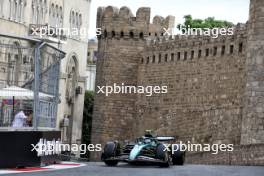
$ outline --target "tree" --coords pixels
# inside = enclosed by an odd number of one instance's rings
[[[84,144],[89,145],[91,142],[91,138],[92,120],[93,111],[94,101],[94,92],[92,91],[86,91],[85,94],[84,106],[83,117],[82,134],[82,144]],[[89,152],[86,152],[86,154],[80,156],[83,158],[89,158]]]
[[[208,28],[212,29],[213,28],[217,28],[230,27],[234,25],[232,24],[234,23],[223,20],[215,20],[215,18],[213,17],[209,17],[203,20],[201,19],[193,19],[191,15],[186,15],[184,16],[185,22],[183,24],[179,24],[178,26],[179,30],[181,25],[182,28],[201,28],[203,29]]]

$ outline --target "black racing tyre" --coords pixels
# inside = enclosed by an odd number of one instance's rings
[[[118,161],[116,160],[106,160],[104,161],[107,166],[116,166],[118,163]]]
[[[174,145],[176,144],[172,145],[172,155],[171,153],[172,157],[172,161],[173,165],[184,165],[185,159],[185,152],[180,150],[180,146],[178,145]]]
[[[111,160],[111,158],[116,156],[117,150],[117,144],[114,142],[107,142],[107,143],[104,148],[104,152],[103,152],[101,157],[102,161],[104,161],[107,166],[115,166],[119,163],[118,162],[117,160]]]
[[[162,144],[158,144],[156,151],[156,155],[157,159],[159,159],[163,161],[164,161],[164,163],[160,163],[159,166],[164,167],[169,167],[170,165],[170,156],[168,152],[169,151],[165,151],[165,146]]]
[[[116,154],[116,144],[113,142],[107,142],[104,148],[104,155],[105,159],[107,159],[115,156]]]

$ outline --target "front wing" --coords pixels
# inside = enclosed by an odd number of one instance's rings
[[[136,159],[131,160],[129,159],[129,155],[122,155],[118,156],[106,159],[104,160],[113,160],[122,162],[133,163],[165,163],[165,161],[158,159],[146,156],[144,156],[140,155],[135,158]]]

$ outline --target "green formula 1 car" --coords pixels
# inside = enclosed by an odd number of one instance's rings
[[[151,134],[148,130],[145,135],[141,137],[136,139],[133,143],[128,143],[122,146],[118,141],[111,142],[107,142],[105,146],[101,157],[102,161],[104,161],[106,165],[111,166],[116,166],[119,162],[136,163],[134,164],[143,163],[147,163],[156,164],[162,167],[168,167],[171,165],[183,165],[185,158],[185,152],[180,151],[180,146],[177,146],[177,144],[169,145],[168,142],[175,140],[174,137],[156,137]]]

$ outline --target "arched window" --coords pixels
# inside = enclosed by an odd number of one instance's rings
[[[187,60],[188,54],[186,50],[184,53],[184,60]]]
[[[15,20],[16,22],[17,18],[18,6],[18,1],[16,0],[14,0],[14,4],[13,13],[13,20]]]
[[[79,22],[78,13],[76,12],[74,17],[75,19],[75,26],[78,30]]]
[[[72,11],[72,27],[75,28],[75,13],[76,12]]]
[[[124,37],[124,33],[125,32],[121,31],[120,36],[122,39]]]
[[[229,52],[231,54],[233,54],[234,50],[234,45],[230,45]]]
[[[55,27],[58,26],[59,22],[59,9],[58,5],[56,5],[55,10]]]
[[[79,27],[83,26],[82,25],[82,16],[83,15],[79,14]]]
[[[49,23],[52,27],[52,19],[53,9],[53,5],[52,3],[49,7]]]
[[[239,44],[239,53],[242,53],[243,51],[243,43],[241,41]]]
[[[142,31],[139,36],[140,39],[143,39],[144,37],[144,35]]]
[[[24,11],[26,3],[24,0],[19,0],[18,9],[18,13],[17,11],[18,15],[18,21],[20,22],[24,22]]]
[[[13,15],[14,11],[13,13],[14,9],[14,2],[15,4],[14,0],[9,0],[9,19],[12,20],[13,20]]]
[[[164,59],[165,62],[169,61],[168,60],[168,54],[165,54]]]
[[[152,63],[155,63],[155,55],[153,55],[152,58]]]
[[[115,31],[112,31],[112,38],[116,37],[115,36]]]
[[[63,25],[63,12],[62,7],[60,7],[59,14],[59,26],[62,27]]]
[[[21,1],[23,0],[17,0],[18,4],[17,11],[17,21],[19,21],[20,23],[21,19],[21,14],[22,6]]]
[[[0,0],[0,18],[2,18],[3,14],[3,6],[4,0]]]
[[[131,31],[129,34],[130,38],[134,38],[134,33]]]
[[[201,48],[198,52],[198,58],[201,58],[202,56],[202,52]]]
[[[107,30],[104,30],[104,38],[107,38]]]
[[[71,37],[76,37],[77,34],[77,37],[80,37],[80,31],[82,23],[82,16],[79,12],[72,10],[70,13],[70,20],[69,18],[70,23],[70,27],[72,32],[70,33],[74,36]]]
[[[37,24],[44,24],[45,22],[45,16],[47,12],[47,0],[32,0],[32,23]],[[51,8],[50,6],[49,21],[50,23],[52,20],[50,16],[53,10],[53,5],[55,4],[52,4]]]

